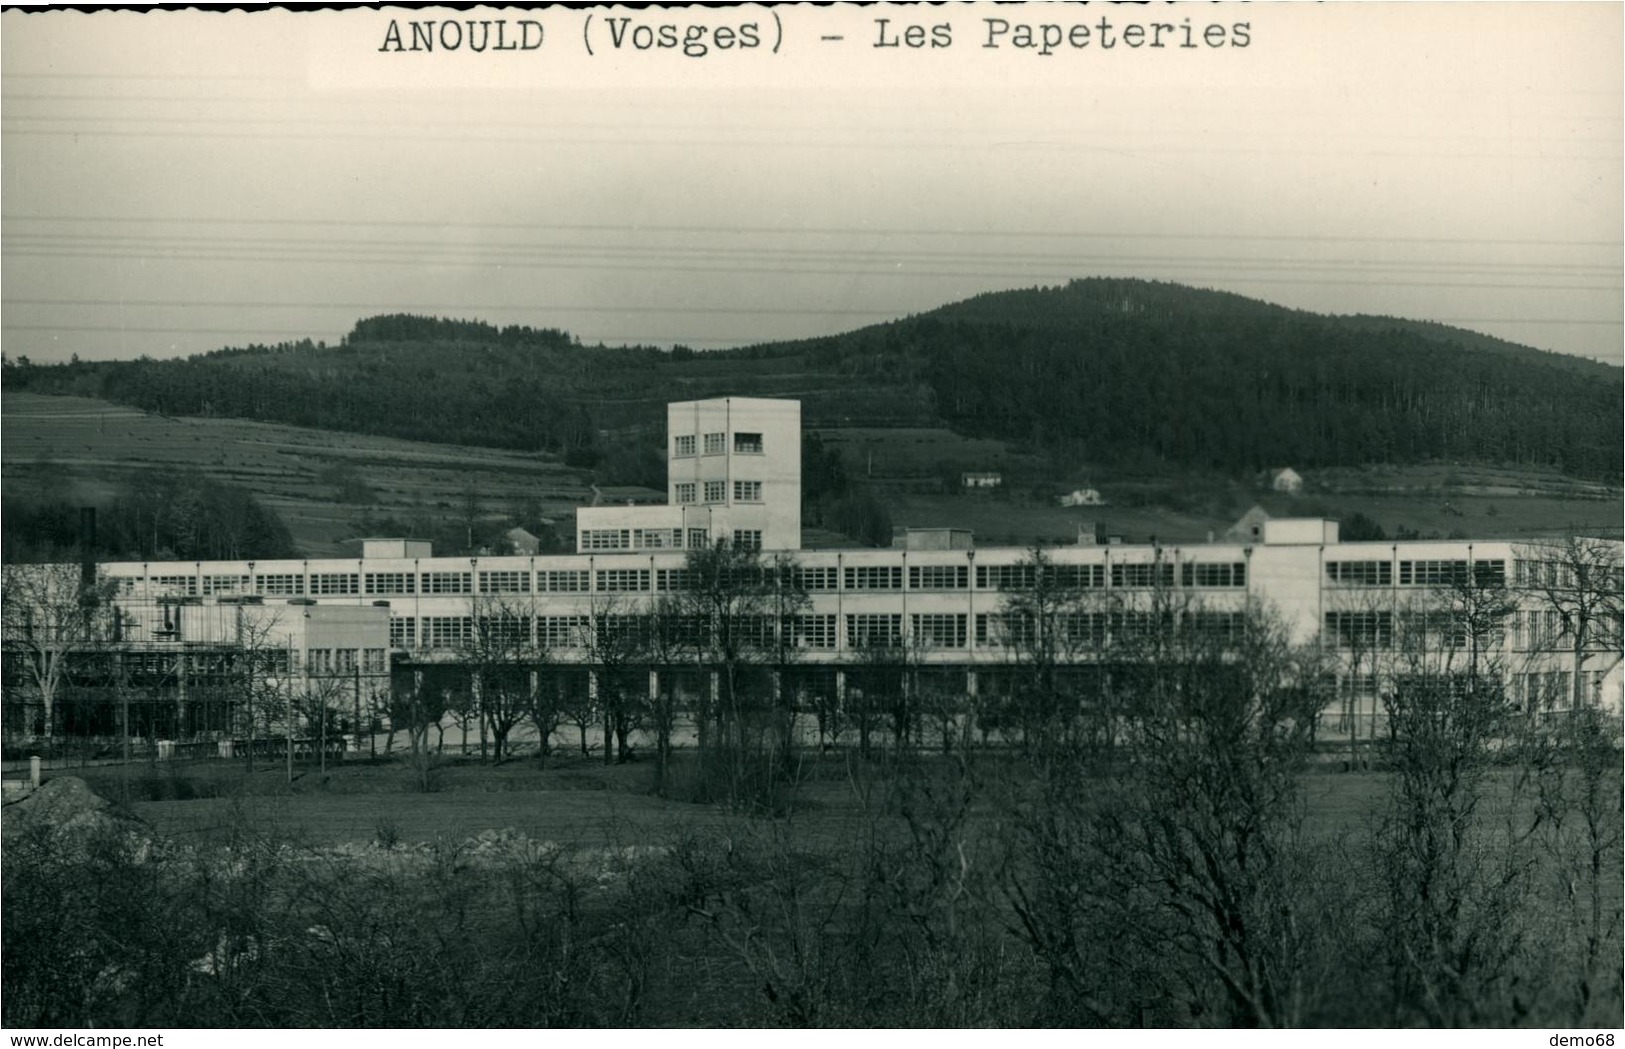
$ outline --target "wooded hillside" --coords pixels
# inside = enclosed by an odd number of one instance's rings
[[[1239,296],[1146,281],[1090,279],[1055,287],[986,294],[927,313],[830,337],[715,352],[582,346],[563,331],[406,316],[367,318],[337,347],[303,342],[227,349],[187,359],[38,365],[8,360],[3,379],[8,388],[99,397],[166,414],[232,416],[416,439],[554,452],[585,466],[602,455],[604,431],[658,434],[668,399],[725,395],[798,397],[807,426],[940,425],[1110,464],[1130,462],[1243,473],[1289,462],[1301,468],[1450,459],[1555,468],[1578,477],[1618,483],[1622,470],[1622,400],[1619,370],[1435,324],[1371,317],[1329,317],[1277,307]]]

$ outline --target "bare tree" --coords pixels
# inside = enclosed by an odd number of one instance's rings
[[[587,638],[587,654],[596,685],[597,708],[603,720],[605,764],[629,759],[629,736],[641,725],[647,708],[647,664],[650,645],[650,619],[617,595],[596,595],[590,611]]]
[[[1126,745],[1113,748],[1109,773],[1101,776],[1100,753],[1083,742],[1049,748],[1037,766],[1039,793],[1016,808],[1018,833],[1004,882],[1019,928],[1049,969],[1055,1022],[1111,1022],[1148,1008],[1157,1023],[1211,1023],[1229,1026],[1284,1026],[1302,1023],[1316,991],[1326,945],[1316,939],[1305,878],[1307,859],[1300,837],[1303,766],[1310,749],[1310,731],[1324,698],[1317,686],[1321,669],[1315,652],[1294,646],[1275,617],[1252,608],[1221,620],[1152,618],[1136,639],[1139,658],[1113,668],[1124,708]]]
[[[702,764],[714,760],[736,804],[741,802],[751,752],[754,717],[765,705],[770,711],[780,738],[777,759],[782,769],[786,734],[781,695],[775,695],[778,672],[792,657],[793,645],[787,636],[790,622],[807,606],[806,596],[799,583],[796,561],[784,555],[764,564],[758,552],[722,541],[711,547],[691,551],[684,566],[684,587],[677,592],[684,614],[704,625],[697,660],[717,675],[716,701],[698,716]],[[772,671],[770,682],[762,680],[762,670]]]
[[[1413,594],[1396,615],[1394,675],[1383,696],[1388,728],[1385,754],[1393,771],[1391,793],[1376,830],[1375,850],[1386,893],[1379,919],[1387,955],[1394,1022],[1424,1022],[1443,1026],[1517,1022],[1520,1000],[1509,981],[1529,927],[1518,919],[1527,885],[1525,857],[1503,827],[1486,818],[1483,807],[1493,785],[1491,777],[1497,753],[1514,737],[1521,719],[1507,687],[1509,653],[1504,641],[1505,621],[1515,607],[1502,578],[1464,569],[1434,588]]]
[[[655,734],[656,752],[656,793],[664,797],[668,788],[673,740],[678,714],[678,698],[675,676],[678,667],[697,658],[703,635],[697,620],[685,610],[684,602],[678,594],[667,592],[659,595],[652,601],[649,611],[648,658],[658,675],[658,687],[648,700],[648,721]]]
[[[501,763],[509,754],[509,737],[515,727],[534,711],[535,673],[548,662],[546,649],[535,640],[529,603],[523,605],[502,594],[483,594],[471,599],[472,626],[470,638],[462,653],[470,674],[471,693],[478,717],[491,734],[494,762]]]
[[[1619,542],[1571,535],[1563,538],[1529,545],[1516,550],[1515,585],[1533,598],[1533,611],[1555,613],[1560,625],[1557,636],[1547,639],[1555,645],[1565,638],[1571,662],[1572,709],[1587,705],[1586,687],[1587,667],[1597,664],[1599,677],[1620,662],[1622,651],[1622,581],[1621,548]]]
[[[392,730],[403,726],[408,734],[409,760],[416,789],[427,792],[432,788],[435,756],[428,743],[429,728],[439,725],[446,712],[445,691],[425,680],[425,670],[413,667],[407,674],[398,675],[391,691],[389,715]]]
[[[57,703],[69,678],[75,658],[113,639],[116,611],[111,603],[115,584],[106,580],[84,580],[80,566],[68,564],[8,564],[4,566],[4,599],[0,606],[6,656],[22,664],[26,678],[42,709],[41,734],[50,741],[57,731]]]
[[[1080,728],[1089,698],[1066,680],[1070,670],[1087,655],[1098,655],[1106,640],[1107,604],[1103,592],[1087,573],[1100,566],[1059,566],[1041,547],[1034,547],[1014,569],[1005,588],[995,631],[1019,669],[1014,685],[1013,709],[1025,747],[1039,747],[1068,737]]]

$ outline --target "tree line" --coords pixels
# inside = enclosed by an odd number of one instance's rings
[[[55,494],[62,486],[50,463],[23,468],[5,499],[5,513],[0,519],[0,548],[6,562],[75,562],[85,555],[112,560],[230,560],[297,557],[289,531],[276,514],[247,491],[194,470],[160,473],[147,471],[111,484],[111,489],[90,502],[96,509],[94,541],[86,551],[81,536],[81,508],[87,502]]]

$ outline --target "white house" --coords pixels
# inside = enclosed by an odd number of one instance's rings
[[[998,472],[966,472],[961,475],[961,486],[968,489],[977,488],[995,488],[1002,485],[1002,474]]]
[[[1288,493],[1300,493],[1304,482],[1301,476],[1293,468],[1287,467],[1274,472],[1271,481],[1271,486],[1274,491]]]
[[[1060,497],[1060,504],[1064,507],[1104,506],[1105,502],[1100,492],[1093,488],[1081,488]]]

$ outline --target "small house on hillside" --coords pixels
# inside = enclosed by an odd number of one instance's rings
[[[1060,497],[1060,504],[1064,507],[1103,506],[1105,502],[1099,490],[1092,488],[1081,488]]]
[[[504,538],[511,547],[513,555],[526,556],[534,556],[539,552],[540,538],[521,527],[514,527],[504,532]]]
[[[1287,467],[1274,472],[1271,479],[1271,486],[1274,491],[1286,493],[1296,493],[1301,492],[1303,485],[1303,479],[1293,468]]]
[[[1002,483],[1002,474],[998,472],[966,472],[961,475],[962,487],[968,489],[987,489],[1000,487]]]
[[[1261,542],[1263,538],[1264,523],[1270,519],[1270,515],[1260,506],[1255,505],[1231,526],[1225,533],[1225,539],[1246,542]]]

